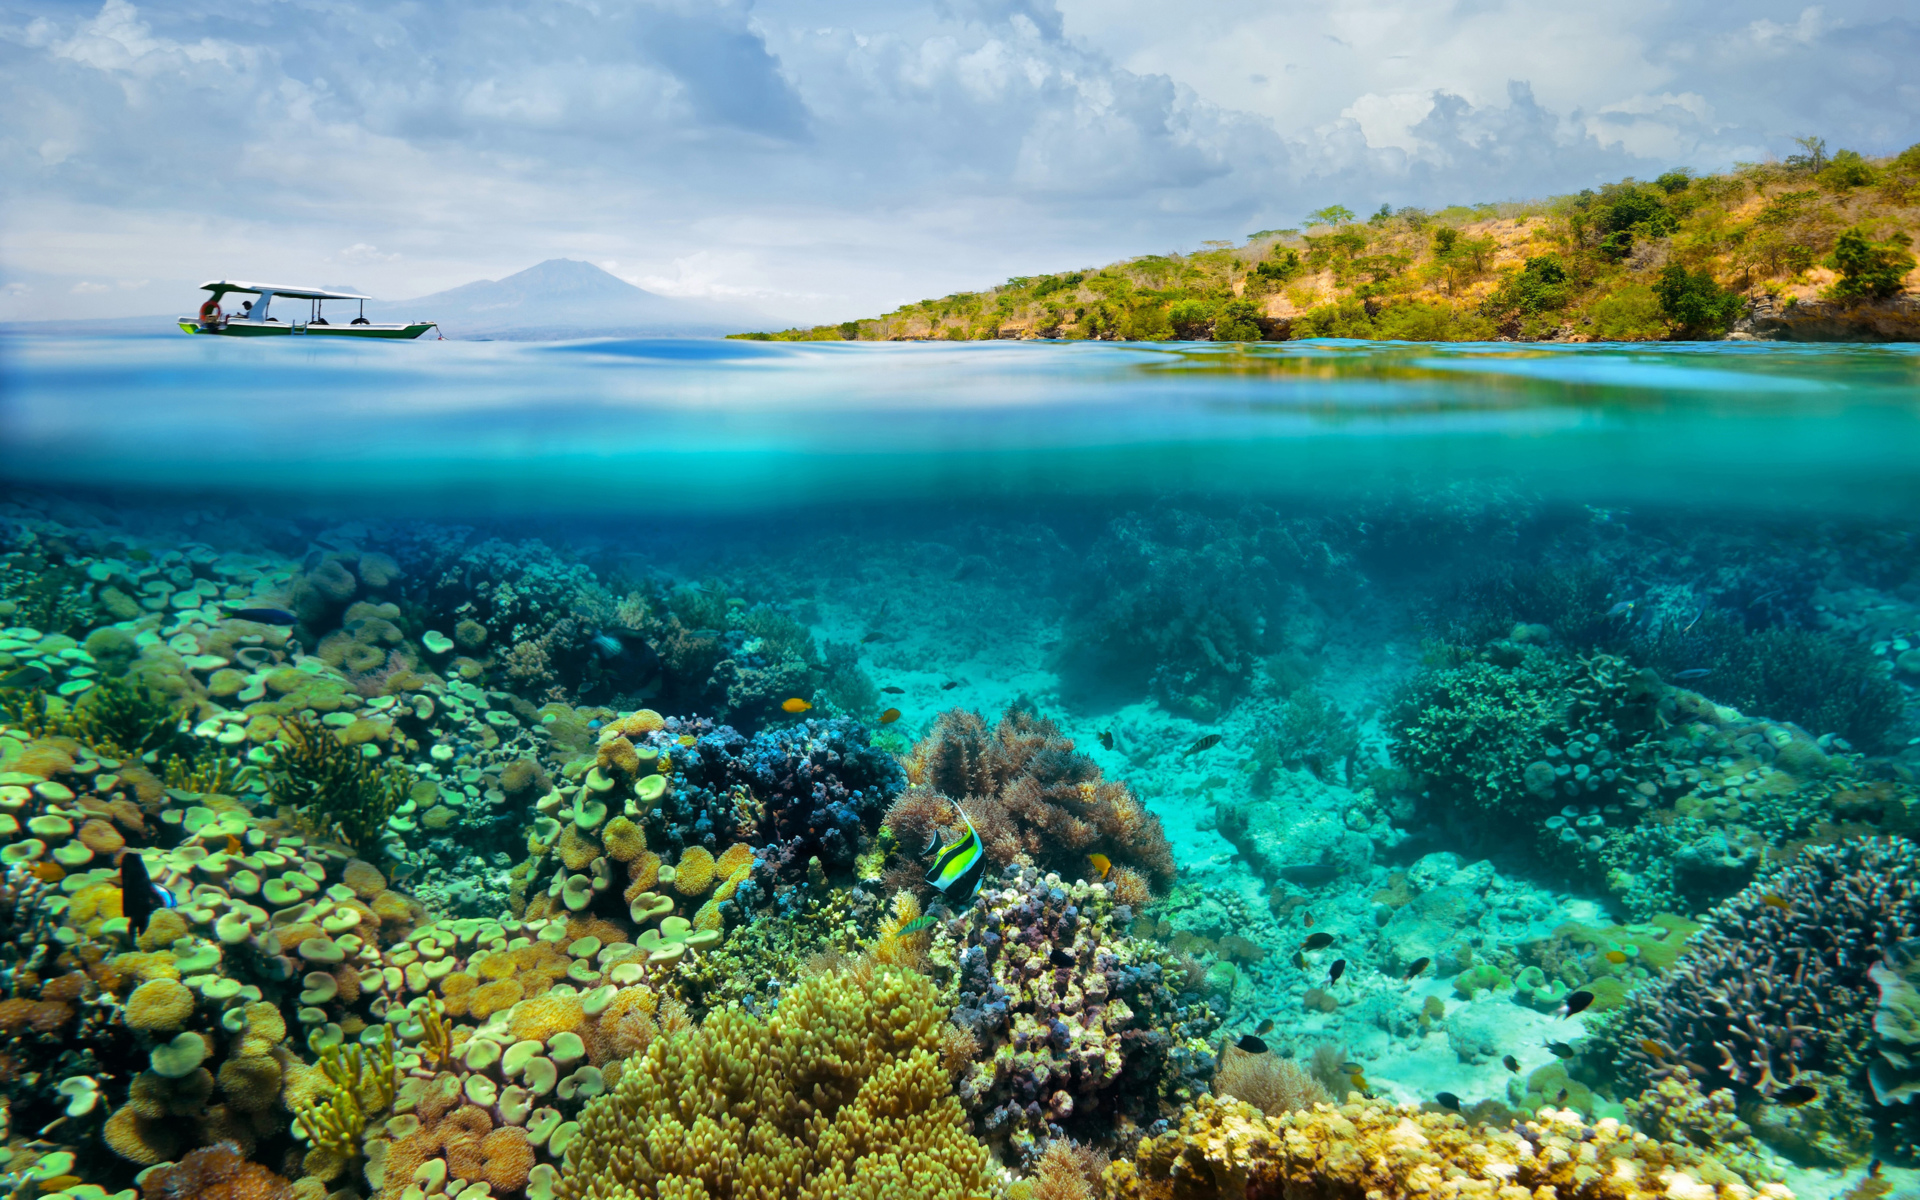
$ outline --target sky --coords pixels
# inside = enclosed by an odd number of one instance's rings
[[[1792,154],[1796,135],[1881,155],[1920,141],[1920,7],[1904,2],[1632,0],[1205,0],[759,0],[254,0],[217,4],[0,2],[0,320],[190,312],[201,280],[220,277],[357,287],[381,298],[410,298],[561,257],[586,260],[653,292],[729,303],[782,322],[837,321],[1041,271],[1070,269],[1293,225],[1328,203],[1356,210],[1534,198],[1679,166],[1707,170]]]

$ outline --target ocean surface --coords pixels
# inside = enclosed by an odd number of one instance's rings
[[[0,339],[0,829],[9,895],[65,894],[53,925],[12,912],[1,1024],[14,1177],[154,1195],[224,1165],[398,1197],[405,1179],[480,1179],[424,1096],[445,1077],[513,1155],[490,1194],[589,1196],[632,1065],[664,1039],[718,1037],[711,1013],[815,1009],[802,981],[910,968],[933,982],[958,1133],[935,1152],[953,1194],[1011,1194],[1077,1170],[1085,1195],[1159,1195],[1108,1164],[1181,1131],[1210,1091],[1284,1118],[1349,1098],[1500,1131],[1550,1108],[1574,1124],[1621,1120],[1671,1144],[1696,1176],[1834,1195],[1878,1159],[1904,1188],[1919,1128],[1885,1066],[1920,923],[1920,855],[1909,842],[1920,762],[1920,353],[1907,346],[1214,344],[341,343],[186,338]],[[300,1074],[332,1043],[378,1047],[391,1029],[401,1089],[335,1145]],[[137,975],[94,965],[153,948],[190,963],[187,1014],[125,1028]],[[546,1042],[565,1082],[542,1093],[485,1055],[435,1059],[429,1011],[457,1038]],[[188,915],[135,948],[122,861],[139,850]],[[977,824],[982,868],[957,889],[928,887],[921,842],[956,848]],[[209,1088],[151,1100],[179,1047],[199,1029]],[[289,747],[312,734],[349,747],[341,776],[301,775]],[[1697,1015],[1734,978],[1772,982],[1730,1017]],[[1059,980],[1022,972],[1016,944],[1046,949]],[[413,978],[441,929],[454,972]],[[99,1103],[29,1142],[86,1086]],[[322,892],[272,876],[304,855]],[[1866,908],[1845,898],[1874,878],[1899,887]],[[285,1061],[269,1087],[247,1072],[270,1050]]]

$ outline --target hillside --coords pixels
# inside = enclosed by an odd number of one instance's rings
[[[752,317],[718,305],[664,296],[635,287],[591,263],[554,258],[499,280],[482,280],[411,300],[367,303],[367,314],[378,319],[437,321],[447,337],[528,340],[605,336],[716,336]]]
[[[1644,340],[1733,336],[1819,340],[1920,340],[1920,300],[1912,292],[1912,238],[1920,228],[1920,144],[1888,159],[1868,159],[1845,149],[1829,157],[1820,139],[1803,139],[1807,152],[1780,163],[1742,164],[1730,173],[1700,176],[1674,170],[1649,183],[1633,179],[1539,202],[1380,211],[1363,220],[1338,205],[1313,213],[1304,229],[1262,230],[1239,244],[1215,241],[1196,253],[1143,256],[1099,268],[1015,278],[994,289],[920,301],[881,316],[808,329],[734,335],[759,340],[1085,339],[1242,341],[1326,337],[1420,340]]]

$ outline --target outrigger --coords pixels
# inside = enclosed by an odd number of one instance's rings
[[[299,335],[397,339],[416,339],[437,324],[423,321],[401,324],[369,322],[363,311],[367,296],[327,290],[236,281],[216,280],[199,285],[211,294],[194,318],[179,317],[180,328],[186,333],[237,336]],[[347,324],[333,325],[323,317],[324,301],[359,301],[359,314]],[[310,301],[310,309],[305,321],[296,316],[285,322],[269,313],[274,298]],[[258,296],[257,302],[244,302],[242,311],[231,315],[223,312],[220,301],[230,292]]]

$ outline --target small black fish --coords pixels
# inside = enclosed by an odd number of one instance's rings
[[[1799,1107],[1819,1097],[1819,1091],[1811,1085],[1796,1084],[1775,1092],[1771,1098],[1773,1103],[1788,1107]]]
[[[1561,1088],[1556,1097],[1556,1103],[1564,1103],[1570,1094],[1568,1088]]]
[[[226,615],[231,618],[271,625],[290,626],[297,624],[299,619],[296,615],[284,609],[273,607],[250,607],[228,610]]]
[[[1566,997],[1565,1006],[1565,1015],[1571,1017],[1587,1009],[1595,1001],[1595,996],[1591,991],[1579,990],[1571,993]]]
[[[1209,749],[1219,744],[1222,739],[1221,735],[1216,733],[1206,735],[1198,739],[1186,750],[1180,756],[1184,758]]]
[[[862,644],[872,643],[881,640],[885,635],[878,631],[869,631],[860,639]]]
[[[36,664],[30,664],[0,678],[0,689],[18,689],[35,687],[49,680],[52,676],[47,669]]]
[[[1870,1162],[1867,1172],[1867,1177],[1876,1179],[1880,1177],[1883,1164],[1879,1158],[1875,1157]]]
[[[1542,1044],[1558,1058],[1569,1059],[1577,1056],[1577,1052],[1567,1043],[1549,1041]]]
[[[1331,933],[1323,931],[1311,935],[1303,942],[1303,949],[1315,951],[1325,948],[1333,943],[1334,937]]]
[[[1049,954],[1050,962],[1056,967],[1072,967],[1078,961],[1072,953],[1059,947],[1054,947]]]
[[[1503,1059],[1503,1063],[1508,1070],[1513,1073],[1519,1073],[1520,1069],[1520,1064],[1515,1056],[1508,1054]]]
[[[1421,974],[1431,963],[1431,957],[1421,957],[1412,964],[1406,974],[1405,979],[1411,981]]]
[[[1305,970],[1310,965],[1304,953],[1297,952],[1293,957],[1294,964],[1298,969]]]
[[[904,694],[905,689],[895,686],[887,686],[880,689],[883,693],[895,695]]]
[[[941,690],[950,690],[959,686],[960,686],[960,681],[947,681],[941,685]]]
[[[129,925],[129,936],[136,939],[145,932],[152,914],[159,909],[175,907],[176,901],[170,892],[153,882],[145,866],[144,858],[138,851],[128,850],[122,855],[121,872],[122,908]]]
[[[1345,970],[1347,964],[1345,959],[1338,959],[1331,965],[1328,980],[1330,986],[1338,982]]]
[[[1274,1026],[1274,1021],[1270,1018],[1261,1021],[1257,1027],[1255,1033],[1262,1036],[1271,1031]]]
[[[1436,1102],[1450,1111],[1459,1112],[1461,1108],[1461,1101],[1455,1094],[1443,1091],[1435,1094]]]
[[[1261,1038],[1251,1035],[1244,1035],[1236,1042],[1236,1046],[1241,1050],[1254,1055],[1267,1053],[1269,1048]]]
[[[1679,671],[1673,676],[1677,680],[1693,680],[1708,677],[1713,673],[1711,668],[1695,668]]]
[[[1114,749],[1115,743],[1114,737],[1111,731],[1103,731],[1097,735],[1097,739],[1100,745],[1106,750],[1111,751]]]

